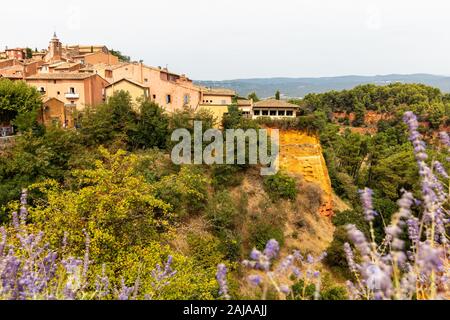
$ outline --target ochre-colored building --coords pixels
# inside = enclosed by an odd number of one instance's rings
[[[144,86],[138,82],[128,79],[122,79],[113,83],[112,83],[105,88],[105,93],[106,99],[114,95],[114,93],[120,91],[124,91],[128,92],[131,96],[133,100],[134,105],[135,109],[138,105],[138,99],[149,99],[149,93],[150,89],[148,87]]]
[[[143,63],[121,63],[121,64],[110,66],[100,65],[91,67],[93,72],[97,72],[103,76],[112,84],[123,79],[127,79],[132,80],[149,89],[149,99],[157,103],[168,112],[173,112],[181,109],[186,106],[194,109],[198,107],[201,95],[201,89],[197,86],[189,79],[184,75],[180,75],[170,72],[165,68],[156,68],[144,65]]]
[[[26,53],[25,49],[21,48],[16,48],[12,49],[5,49],[5,55],[7,59],[15,59],[22,60],[26,59]]]
[[[67,73],[58,73],[38,74],[25,78],[25,81],[30,85],[34,86],[46,98],[55,98],[63,102],[67,106],[75,108],[77,111],[81,111],[87,106],[95,106],[102,103],[104,100],[104,93],[106,86],[110,84],[97,74],[90,74],[65,72]]]
[[[109,53],[106,53],[102,51],[97,51],[97,52],[85,54],[83,55],[77,55],[72,57],[73,60],[80,63],[80,64],[85,65],[105,64],[112,65],[119,64],[119,58]]]
[[[46,126],[50,126],[52,125],[65,128],[74,128],[74,122],[75,108],[70,106],[66,106],[64,102],[58,99],[54,98],[45,98],[43,101],[43,106],[40,114],[39,121]]]
[[[222,123],[223,115],[228,112],[228,108],[233,102],[233,97],[236,96],[236,92],[234,90],[219,88],[202,88],[200,101],[199,108],[208,110],[214,115],[220,125]]]

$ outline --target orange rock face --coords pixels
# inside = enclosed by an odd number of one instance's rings
[[[308,182],[312,182],[318,184],[321,188],[323,192],[323,204],[319,212],[324,216],[330,216],[333,214],[332,199],[332,190],[331,183],[320,143],[317,137],[313,136],[297,131],[292,130],[284,131],[280,130],[280,168],[286,172],[294,174],[300,174]]]

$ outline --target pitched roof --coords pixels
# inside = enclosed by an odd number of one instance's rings
[[[23,76],[22,75],[14,74],[15,75],[0,74],[0,78],[11,79],[23,79]]]
[[[143,88],[149,88],[140,83],[136,81],[126,78],[123,78],[119,80],[112,83],[105,87],[109,87],[117,84],[123,81],[125,81],[140,87]]]
[[[251,100],[245,99],[238,99],[237,101],[237,105],[240,106],[250,106],[251,104]]]
[[[55,100],[61,103],[65,103],[60,100],[54,97],[45,97],[44,99],[43,97],[43,102],[44,104],[52,100]]]
[[[224,88],[204,88],[202,92],[206,95],[231,96],[235,96],[236,94],[237,93],[233,90]]]
[[[58,70],[71,68],[75,66],[80,65],[80,63],[73,62],[75,63],[69,62],[63,62],[63,63],[55,67],[55,70]]]
[[[299,108],[299,106],[294,104],[288,103],[288,102],[284,100],[268,99],[269,100],[264,100],[254,103],[254,107],[267,108]]]
[[[26,80],[83,80],[93,76],[95,76],[95,74],[87,73],[77,73],[66,72],[62,73],[52,73],[38,74],[27,77],[26,76]]]

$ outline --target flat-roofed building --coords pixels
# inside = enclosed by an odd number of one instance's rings
[[[6,60],[7,59],[12,59],[25,60],[26,58],[26,50],[22,48],[13,48],[11,49],[5,49]]]

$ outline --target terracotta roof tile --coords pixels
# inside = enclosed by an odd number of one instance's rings
[[[234,90],[223,88],[205,88],[204,87],[203,92],[205,95],[218,95],[235,96],[236,94],[236,92]]]
[[[82,80],[94,76],[94,74],[88,73],[74,73],[66,72],[64,73],[58,73],[38,74],[27,77],[26,80],[65,80],[63,79],[72,80]]]
[[[254,107],[265,108],[299,108],[299,106],[294,104],[288,103],[288,102],[284,100],[268,99],[269,100],[264,100],[254,103]]]

